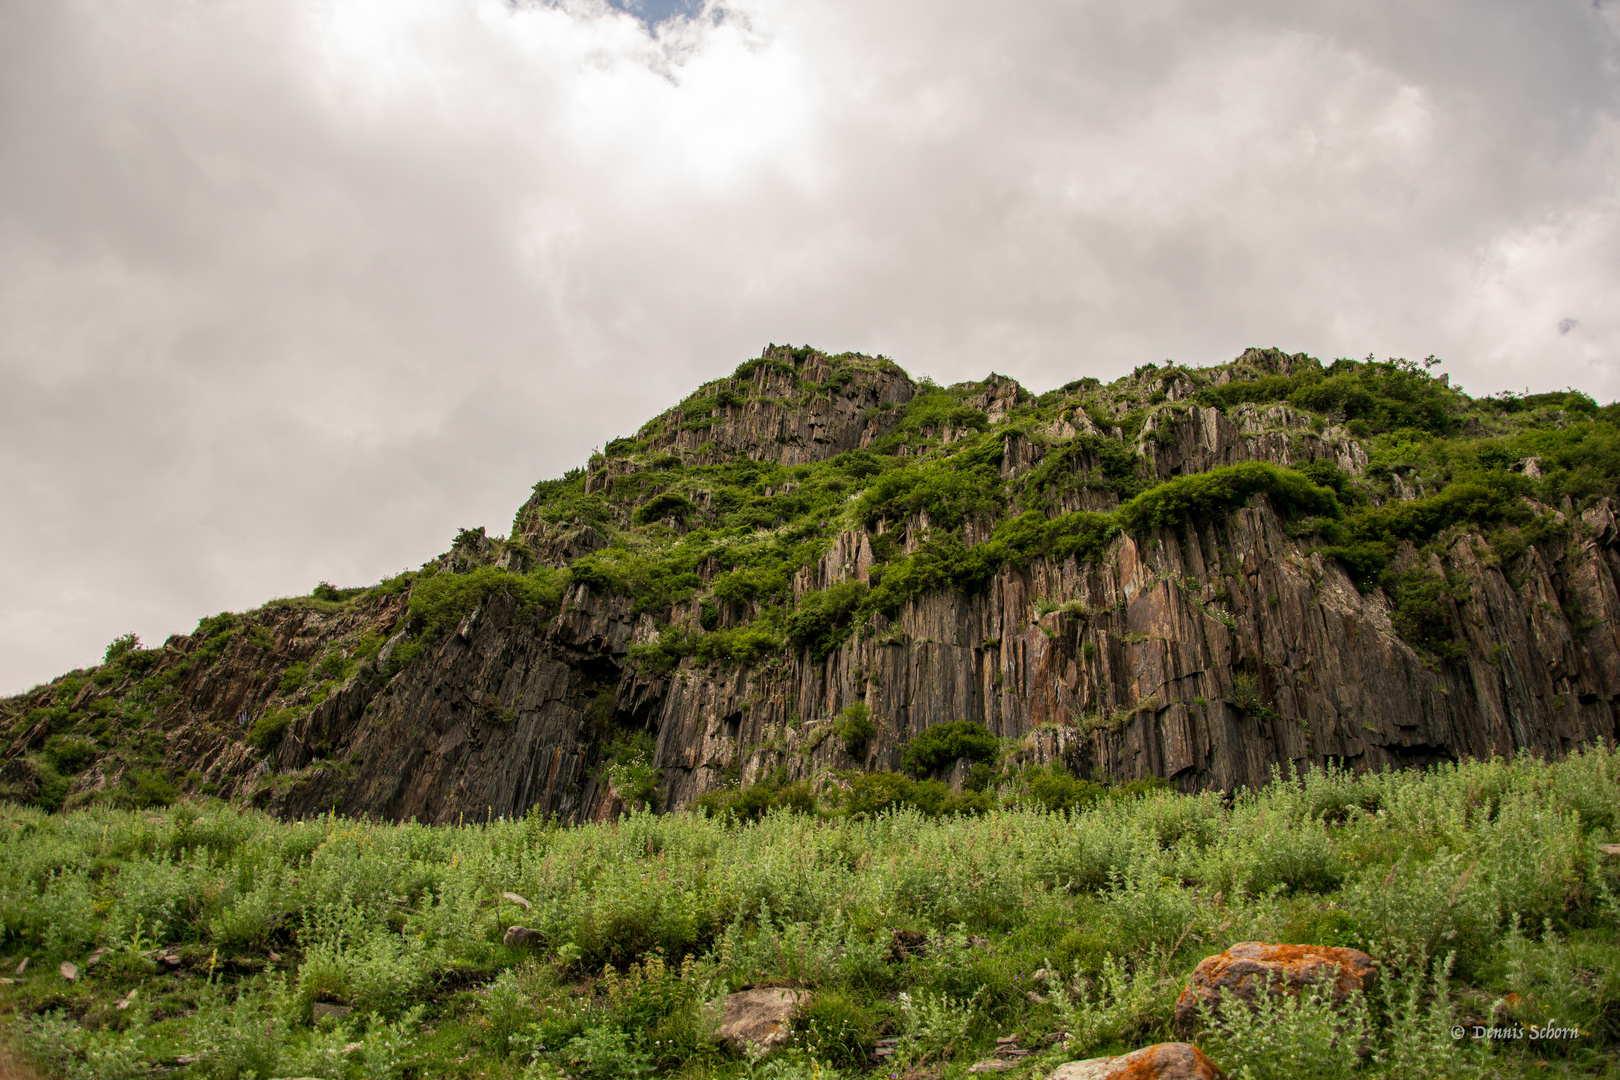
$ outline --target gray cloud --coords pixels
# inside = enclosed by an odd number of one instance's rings
[[[1584,3],[1233,3],[1103,3],[737,2],[686,19],[670,4],[627,5],[659,23],[589,0],[516,6],[495,0],[331,0],[293,7],[169,0],[16,0],[0,8],[0,520],[0,688],[14,689],[93,659],[111,637],[133,627],[153,641],[208,614],[331,581],[360,583],[424,560],[464,524],[503,530],[528,488],[774,340],[882,352],[945,381],[1001,370],[1042,389],[1086,373],[1110,376],[1146,360],[1219,361],[1254,343],[1334,355],[1438,355],[1469,389],[1585,387],[1606,401],[1619,393],[1620,216],[1616,14]],[[1581,333],[1546,333],[1575,310]]]

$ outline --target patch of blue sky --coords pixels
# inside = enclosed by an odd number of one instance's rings
[[[671,18],[696,14],[702,7],[702,0],[607,0],[611,6],[640,18],[647,26],[652,27]]]

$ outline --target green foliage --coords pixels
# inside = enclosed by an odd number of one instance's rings
[[[1262,692],[1260,680],[1253,674],[1246,672],[1240,672],[1234,675],[1232,689],[1228,699],[1242,715],[1264,719],[1276,719],[1278,715],[1272,701]]]
[[[1267,375],[1200,390],[1199,402],[1228,410],[1244,402],[1265,403],[1284,401],[1302,409],[1343,418],[1355,434],[1375,434],[1409,428],[1443,436],[1452,429],[1463,404],[1459,394],[1429,375],[1425,367],[1402,360],[1356,362],[1340,359],[1325,369],[1307,357],[1295,357],[1295,375]]]
[[[728,815],[744,820],[758,820],[775,809],[808,814],[815,812],[816,801],[807,783],[789,781],[785,769],[777,769],[746,789],[725,789],[707,792],[698,799],[697,806],[700,813],[723,818]]]
[[[646,524],[668,518],[683,522],[697,510],[689,500],[674,492],[664,492],[652,498],[636,511],[634,518],[637,524]]]
[[[895,444],[924,437],[938,437],[945,429],[985,431],[989,425],[988,417],[982,410],[963,404],[957,393],[950,389],[931,388],[925,385],[906,405],[891,435],[884,440],[885,444]]]
[[[1460,660],[1465,654],[1457,614],[1457,606],[1467,600],[1470,594],[1466,584],[1448,582],[1443,576],[1425,568],[1414,568],[1399,577],[1395,583],[1391,621],[1398,634],[1415,647],[1447,660]]]
[[[1141,458],[1123,442],[1092,435],[1082,435],[1053,450],[1028,474],[1025,483],[1025,503],[1039,509],[1050,509],[1063,493],[1083,488],[1094,487],[1110,491],[1122,500],[1127,500],[1141,493],[1147,485],[1141,469]]]
[[[136,807],[169,806],[179,798],[179,791],[170,778],[159,772],[152,770],[133,770],[126,774],[125,782],[131,793],[130,797]]]
[[[1364,994],[1353,993],[1348,1002],[1337,1006],[1331,998],[1331,985],[1321,981],[1291,995],[1272,983],[1260,987],[1251,1006],[1236,997],[1230,988],[1222,988],[1218,1015],[1200,998],[1200,1015],[1206,1027],[1201,1044],[1215,1060],[1232,1063],[1239,1080],[1292,1080],[1303,1075],[1327,1080],[1348,1080],[1359,1068],[1358,1052],[1371,1041],[1372,1021]]]
[[[916,780],[901,773],[874,771],[853,777],[843,803],[844,813],[857,817],[872,817],[888,812],[912,810],[928,817],[983,814],[991,808],[992,800],[984,793],[966,792],[960,795],[952,794],[944,782],[932,779]]]
[[[877,1039],[878,1017],[874,1010],[864,1006],[847,992],[835,990],[817,996],[795,1017],[794,1028],[801,1033],[798,1041],[816,1062],[826,1062],[836,1067],[858,1069],[864,1066],[870,1058]]]
[[[74,775],[82,771],[96,756],[96,748],[94,744],[84,739],[57,734],[49,737],[45,745],[45,754],[57,770],[67,775]]]
[[[902,750],[902,764],[906,771],[919,776],[935,773],[964,758],[972,762],[991,763],[997,758],[1000,743],[981,722],[960,720],[932,726],[908,741]]]
[[[104,662],[109,664],[119,660],[133,651],[142,648],[138,635],[132,632],[117,637],[107,646],[104,652]]]
[[[1002,454],[1002,439],[996,434],[985,434],[970,444],[951,446],[949,456],[926,458],[915,463],[902,463],[877,475],[861,498],[858,513],[869,528],[884,520],[897,521],[914,514],[927,513],[932,527],[953,531],[970,517],[992,518],[1004,511],[1006,501],[999,467]]]
[[[34,794],[29,801],[31,805],[47,812],[54,812],[62,807],[70,788],[70,781],[59,774],[49,760],[32,759],[27,764],[33,782]]]
[[[1030,770],[1024,777],[1028,798],[1044,809],[1055,812],[1073,811],[1086,807],[1109,792],[1109,788],[1103,784],[1075,777],[1060,768]]]
[[[300,661],[288,666],[283,672],[277,686],[278,692],[284,695],[294,693],[306,683],[309,673],[309,666],[307,662]]]
[[[386,677],[391,678],[409,665],[425,651],[425,645],[418,641],[403,640],[397,643],[390,651],[384,663],[384,673]]]
[[[332,603],[341,603],[359,595],[367,590],[363,587],[347,588],[338,588],[323,580],[311,592],[312,598]]]
[[[662,771],[652,765],[655,755],[655,738],[649,731],[625,732],[606,749],[607,772],[620,798],[629,810],[644,809],[657,812],[663,806]]]
[[[864,758],[868,745],[876,730],[869,708],[866,703],[857,701],[845,707],[841,712],[834,728],[838,736],[842,741],[847,754],[856,759]]]
[[[1064,1050],[1069,1056],[1083,1057],[1095,1050],[1113,1044],[1130,1044],[1153,1030],[1156,1021],[1165,1011],[1166,986],[1149,970],[1132,970],[1125,958],[1108,953],[1103,956],[1095,981],[1086,979],[1077,965],[1067,984],[1059,974],[1048,969],[1043,988],[1066,1035]]]
[[[1619,1046],[1620,874],[1596,845],[1611,842],[1620,795],[1620,753],[1597,746],[1560,760],[1477,761],[1421,772],[1316,771],[1230,796],[1159,791],[1084,799],[1056,814],[1034,804],[953,813],[944,784],[881,773],[852,778],[843,816],[796,813],[631,814],[615,822],[562,828],[537,816],[457,827],[344,820],[283,821],[209,802],[140,811],[100,806],[58,814],[0,805],[0,940],[30,967],[0,990],[12,1044],[54,1075],[145,1075],[184,1055],[199,1076],[324,1076],[759,1075],[862,1070],[877,1036],[898,1037],[897,1058],[952,1076],[991,1054],[996,1036],[1018,1032],[1037,1076],[1068,1059],[1118,1053],[1170,1037],[1176,996],[1199,960],[1238,942],[1335,939],[1380,961],[1376,996],[1341,1013],[1309,995],[1225,1010],[1198,1042],[1229,1075],[1366,1076],[1603,1075]],[[815,993],[789,1049],[761,1063],[716,1048],[708,1002],[744,986],[797,986]],[[1549,1025],[1580,1032],[1560,1041],[1451,1039],[1452,1024]],[[515,921],[540,932],[544,950],[517,952],[498,943]],[[354,1006],[347,1019],[313,1021],[314,1002]],[[808,792],[779,773],[748,790],[767,790]],[[896,928],[922,935],[925,946],[896,951]],[[79,965],[82,979],[69,985],[55,971],[63,959]],[[151,960],[158,949],[183,959],[177,968]],[[531,902],[524,911],[500,899],[509,890]]]
[[[785,636],[781,629],[781,614],[771,611],[753,624],[708,632],[695,631],[689,627],[671,627],[660,631],[657,642],[631,647],[629,656],[644,671],[653,676],[667,675],[686,657],[693,657],[701,664],[737,665],[754,663],[778,653],[783,647]]]
[[[464,618],[499,593],[515,602],[518,618],[530,620],[554,612],[570,580],[568,572],[542,568],[524,576],[489,566],[481,566],[464,573],[439,573],[421,580],[411,592],[409,609],[413,624],[425,641],[434,641],[455,630]]]
[[[301,715],[298,709],[291,707],[269,708],[257,718],[250,727],[245,740],[249,745],[262,752],[269,753],[278,746],[286,731]]]
[[[788,639],[799,648],[808,650],[815,662],[820,663],[849,636],[856,615],[868,591],[867,583],[852,579],[804,595],[788,620]]]
[[[1311,515],[1339,518],[1343,513],[1332,490],[1315,485],[1302,474],[1261,462],[1244,462],[1170,480],[1149,490],[1121,506],[1117,512],[1119,523],[1126,531],[1139,532],[1153,528],[1183,528],[1203,523],[1242,507],[1253,494],[1264,493],[1283,516]]]

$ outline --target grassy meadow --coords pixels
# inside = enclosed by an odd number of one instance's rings
[[[1029,1051],[1015,1076],[1044,1076],[1059,1063],[1172,1039],[1173,1001],[1199,960],[1242,940],[1358,946],[1381,961],[1377,989],[1341,1015],[1310,997],[1207,1033],[1198,1043],[1234,1078],[1620,1075],[1620,859],[1599,846],[1620,841],[1620,754],[1600,746],[1552,764],[1528,758],[1386,774],[1314,773],[1233,797],[1130,790],[1058,812],[1015,800],[978,814],[927,816],[914,808],[829,816],[777,808],[750,822],[730,814],[635,814],[610,824],[566,828],[538,818],[434,827],[327,818],[287,823],[217,802],[141,810],[0,808],[0,1036],[42,1076],[251,1078],[626,1077],[958,1077],[1009,1034]],[[758,1060],[713,1042],[718,996],[759,984],[813,989],[790,1048]],[[538,948],[501,944],[512,924],[540,932]],[[1520,1037],[1476,1040],[1475,1024]]]

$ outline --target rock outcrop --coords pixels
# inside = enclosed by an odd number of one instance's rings
[[[1366,480],[1371,459],[1353,424],[1281,403],[1197,404],[1194,393],[1294,371],[1305,359],[1260,350],[1212,372],[1154,368],[1110,389],[1084,382],[1038,399],[1002,376],[944,391],[918,386],[891,362],[775,348],[592,459],[581,475],[538,485],[505,541],[470,530],[424,571],[355,596],[278,602],[246,615],[205,621],[198,631],[13,699],[5,778],[16,798],[43,798],[48,779],[36,762],[53,736],[109,745],[100,717],[139,716],[155,736],[164,773],[224,797],[247,798],[289,816],[336,812],[438,822],[538,813],[572,821],[605,819],[634,804],[686,807],[707,792],[768,777],[828,785],[842,769],[898,769],[905,742],[938,723],[966,719],[1021,743],[1024,763],[1060,763],[1079,777],[1165,779],[1181,790],[1258,786],[1283,771],[1337,762],[1360,770],[1529,752],[1550,756],[1620,734],[1620,535],[1611,498],[1533,504],[1558,540],[1530,536],[1507,557],[1468,522],[1398,551],[1393,568],[1445,583],[1434,603],[1456,629],[1455,648],[1441,657],[1403,637],[1390,590],[1370,587],[1266,495],[1177,526],[1113,533],[1095,556],[1011,558],[971,588],[935,587],[868,618],[818,656],[768,620],[820,591],[852,581],[865,585],[946,532],[970,552],[1040,492],[1045,516],[1110,511],[1142,487],[1241,462],[1330,467],[1393,505],[1418,491],[1422,477]],[[998,515],[972,508],[948,531],[937,507],[866,518],[855,512],[866,469],[897,469],[966,442],[997,451],[993,466],[1013,502]],[[647,570],[629,564],[622,586],[606,585],[580,568],[609,554],[624,561],[705,528],[712,552],[685,570],[665,607],[634,594]],[[482,572],[558,584],[555,598],[492,586],[435,637],[412,607],[430,577],[469,581]],[[745,581],[723,597],[715,586],[745,573],[724,559],[747,532],[812,551],[780,585]],[[805,470],[837,458],[857,483],[820,521],[788,522]],[[71,779],[70,799],[131,788],[135,757],[104,753]],[[703,658],[703,636],[765,624],[779,636],[742,658]],[[751,487],[681,480],[743,461],[788,467]],[[609,768],[609,748],[638,731],[653,742],[642,773]],[[876,730],[856,748],[829,734],[848,705],[866,704]],[[662,668],[632,653],[685,633],[689,651]]]

